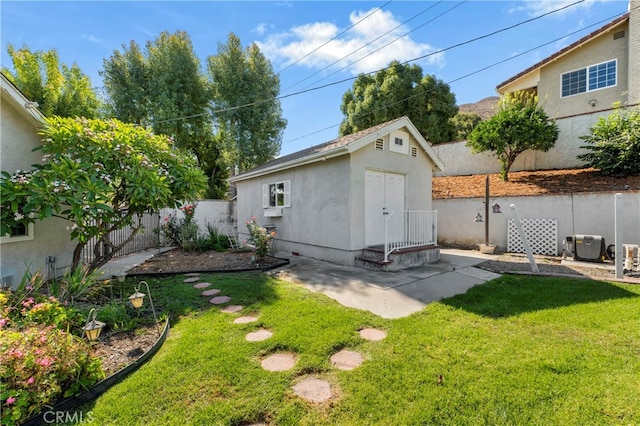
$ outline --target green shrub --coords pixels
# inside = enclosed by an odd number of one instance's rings
[[[218,229],[214,226],[207,223],[206,228],[206,234],[198,237],[196,244],[196,251],[204,251],[213,250],[221,252],[227,251],[230,247],[229,239],[226,235],[220,234]]]
[[[137,318],[131,315],[127,306],[119,301],[115,300],[101,307],[97,311],[97,319],[105,323],[106,326],[115,331],[129,331],[135,329],[138,324]]]
[[[24,420],[40,411],[47,405],[51,405],[63,398],[79,394],[96,382],[104,378],[99,359],[91,356],[88,343],[77,337],[51,326],[33,326],[19,331],[10,329],[0,330],[0,401],[2,408],[2,424],[14,424]]]
[[[187,204],[179,208],[183,214],[183,218],[178,218],[176,214],[171,214],[164,219],[164,223],[159,226],[157,232],[171,244],[186,250],[193,250],[198,239],[199,228],[194,218],[196,206],[196,204]]]

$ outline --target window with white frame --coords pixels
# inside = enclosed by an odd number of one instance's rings
[[[290,181],[285,181],[267,184],[263,184],[263,208],[284,207],[290,207]]]
[[[398,130],[390,134],[389,139],[389,151],[406,155],[409,154],[409,134],[403,131]]]
[[[602,89],[608,87],[615,86],[617,81],[617,60],[613,60],[597,64],[562,74],[561,79],[561,96],[565,97],[581,93]]]
[[[3,243],[25,241],[34,239],[34,228],[33,223],[19,223],[12,227],[10,233],[0,237],[0,242]]]

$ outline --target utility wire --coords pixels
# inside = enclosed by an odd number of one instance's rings
[[[156,124],[176,121],[224,112],[257,105],[262,103],[275,101],[315,91],[357,79],[360,76],[354,76],[330,83],[303,90],[293,93],[256,101],[236,106],[217,109],[210,112],[195,114],[194,115],[155,121]],[[402,63],[404,65],[437,54],[492,36],[519,26],[536,20],[584,2],[586,0],[578,0],[578,1],[538,16],[495,31],[448,47],[413,59],[408,60]],[[390,67],[385,67],[366,74],[374,74]]]
[[[416,31],[421,28],[453,10],[458,7],[467,2],[469,0],[464,0],[426,22],[422,24],[414,29],[398,37],[349,64],[316,81],[305,87],[305,89],[324,80],[353,65],[396,42],[397,41]],[[341,60],[347,57],[356,52],[356,50],[350,54],[340,59]],[[390,31],[375,39],[374,41],[389,33]],[[337,61],[319,71],[321,71],[325,69],[339,61]],[[365,47],[370,44],[369,42]],[[312,75],[318,74],[318,72],[314,74]]]
[[[288,69],[299,62],[320,49],[347,32],[374,14],[381,10],[394,0],[389,0],[381,6],[374,10],[370,13],[365,16],[358,21],[347,28],[321,45],[296,60],[279,71],[278,74],[279,74]],[[294,85],[282,90],[287,90],[292,87],[299,83],[295,83]]]
[[[285,90],[292,88],[327,69],[363,49],[383,37],[389,34],[412,20],[425,13],[434,7],[443,2],[443,0],[441,0],[433,5],[421,11],[417,14],[381,35],[363,45],[357,49],[329,64],[299,81],[287,87]],[[324,78],[313,83],[311,85],[323,80],[358,61],[356,61],[346,66]],[[366,58],[378,50],[366,55],[359,60]],[[304,88],[310,87],[308,86]]]
[[[584,31],[589,28],[599,25],[605,22],[611,21],[620,15],[615,15],[613,16],[602,20],[585,27],[549,41],[512,56],[486,66],[446,82],[449,85],[509,61],[532,52],[543,47],[553,44],[565,38]],[[431,92],[434,89],[430,89],[404,98],[389,104],[382,105],[374,111],[359,115],[357,117],[362,117],[390,107],[415,97],[425,95]],[[328,130],[334,128],[339,127],[340,123],[331,125],[320,130],[309,133],[305,135],[288,140],[282,143],[284,145]]]

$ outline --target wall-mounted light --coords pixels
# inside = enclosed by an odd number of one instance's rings
[[[492,213],[502,213],[500,209],[500,205],[498,203],[494,203],[491,207],[492,209]]]
[[[474,222],[476,223],[483,222],[483,218],[481,214],[479,213],[478,212],[474,218]]]
[[[597,99],[591,99],[590,101],[589,99],[589,104],[593,107],[595,107],[597,103]]]

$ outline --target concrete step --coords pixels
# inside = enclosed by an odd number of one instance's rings
[[[388,266],[393,262],[389,261],[386,262],[382,259],[384,258],[370,257],[363,255],[355,257],[355,262],[356,266],[366,269],[378,271],[387,271]]]

